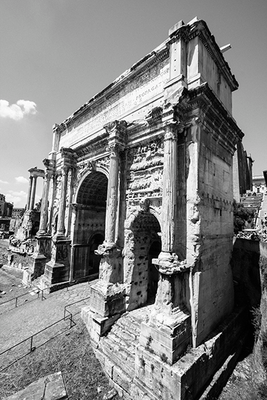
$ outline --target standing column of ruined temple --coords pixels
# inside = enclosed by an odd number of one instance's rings
[[[31,209],[30,208],[30,204],[32,189],[33,179],[32,175],[30,175],[29,180],[29,187],[27,201],[27,210]]]
[[[33,178],[33,185],[31,193],[30,206],[30,210],[33,210],[35,202],[36,189],[37,183],[37,175],[34,175]]]
[[[118,204],[119,182],[119,166],[120,162],[119,157],[119,152],[123,150],[125,145],[126,123],[125,121],[115,121],[105,126],[106,131],[109,135],[110,165],[109,172],[109,176],[107,194],[106,220],[105,225],[105,243],[107,247],[114,246],[116,241],[116,227],[118,211]]]
[[[40,177],[44,178],[44,171],[35,167],[30,169],[29,170],[30,174],[29,181],[29,187],[27,203],[27,210],[30,211],[34,209],[35,199],[36,194],[37,178]]]

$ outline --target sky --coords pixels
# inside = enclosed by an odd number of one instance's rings
[[[230,43],[232,48],[223,54],[239,84],[239,89],[233,93],[233,115],[238,125],[245,135],[243,142],[247,152],[254,160],[253,175],[261,175],[263,170],[267,169],[266,123],[267,105],[266,97],[267,33],[267,0],[87,0],[0,0],[0,193],[6,194],[6,201],[13,202],[15,207],[24,207],[27,200],[29,169],[33,167],[43,168],[43,159],[47,158],[52,146],[52,125],[62,122],[81,106],[139,60],[167,39],[169,28],[182,19],[186,23],[195,17],[205,20],[220,47]],[[42,193],[42,179],[38,178],[36,202]]]

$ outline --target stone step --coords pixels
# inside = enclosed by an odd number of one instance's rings
[[[148,319],[148,316],[151,310],[150,306],[127,312],[118,319],[111,328],[107,336],[101,338],[100,346],[100,350],[110,362],[112,364],[119,368],[122,368],[124,372],[130,380],[135,374],[135,361],[136,347],[139,343],[139,338],[141,329],[141,325],[143,321]]]
[[[131,352],[123,348],[115,342],[109,339],[105,338],[103,338],[101,342],[101,352],[103,352],[106,357],[111,361],[111,363],[115,364],[119,366],[123,365],[123,368],[125,372],[126,373],[130,376],[134,376],[135,368],[135,348],[133,352]]]

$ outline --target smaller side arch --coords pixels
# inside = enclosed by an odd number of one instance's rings
[[[128,289],[128,310],[134,309],[143,305],[150,301],[154,302],[157,289],[158,275],[156,267],[152,263],[152,259],[157,257],[161,249],[160,223],[156,217],[151,213],[149,209],[144,210],[140,209],[132,212],[127,219],[125,226],[124,270],[124,277],[126,286]]]

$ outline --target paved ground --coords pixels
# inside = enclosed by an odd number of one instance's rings
[[[0,298],[0,351],[1,352],[32,335],[45,328],[49,325],[64,317],[64,307],[69,304],[85,298],[89,296],[90,288],[90,284],[86,283],[75,285],[47,295],[46,300],[38,299],[36,294],[31,294],[32,290],[23,288],[19,279],[0,269],[0,290],[4,290],[8,293]],[[19,306],[15,309],[15,300],[6,304],[1,304],[2,302],[11,298],[13,294],[17,295],[27,293],[29,293],[25,296],[19,298]],[[70,307],[70,311],[74,313],[79,313],[81,307],[86,304],[86,300]],[[29,319],[29,313],[32,317]],[[8,291],[12,288],[12,292]],[[5,310],[9,307],[8,311]]]

